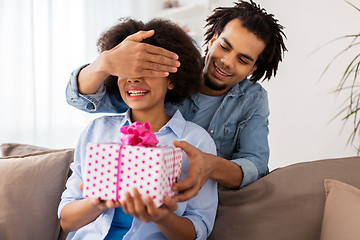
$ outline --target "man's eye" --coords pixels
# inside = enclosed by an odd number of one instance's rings
[[[222,50],[228,51],[228,50],[224,45],[220,44],[219,43],[220,48],[224,49]]]
[[[239,62],[243,64],[248,64],[247,61],[243,60],[242,58],[238,58]]]

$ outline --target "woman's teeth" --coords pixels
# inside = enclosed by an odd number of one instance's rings
[[[128,94],[131,96],[135,96],[146,95],[144,94],[148,93],[148,91],[136,90],[132,90],[128,91]]]

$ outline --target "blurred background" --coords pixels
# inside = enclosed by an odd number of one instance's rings
[[[0,0],[0,87],[1,91],[0,112],[0,144],[11,142],[31,144],[51,148],[75,147],[78,137],[90,120],[101,115],[84,113],[67,104],[65,98],[65,88],[72,71],[80,65],[91,62],[97,57],[96,41],[100,34],[122,17],[131,17],[145,21],[154,17],[169,18],[180,25],[201,45],[204,31],[205,19],[216,6],[233,6],[232,0],[102,0]],[[336,59],[320,80],[321,75],[331,60],[352,41],[344,38],[326,45],[332,40],[345,35],[359,33],[360,12],[343,0],[305,0],[301,1],[287,0],[256,0],[258,4],[274,15],[285,28],[287,51],[275,78],[261,84],[268,91],[271,114],[270,119],[270,170],[298,162],[356,155],[359,142],[357,138],[352,144],[346,144],[354,127],[351,119],[346,125],[340,116],[331,121],[347,103],[348,91],[334,94],[353,52],[350,51]],[[354,0],[350,2],[359,7],[360,1]]]

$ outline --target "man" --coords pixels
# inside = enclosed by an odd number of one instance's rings
[[[208,178],[215,180],[227,188],[236,189],[243,187],[266,175],[268,171],[269,148],[268,143],[268,121],[269,111],[267,93],[256,81],[268,79],[275,75],[283,54],[286,49],[283,39],[286,35],[282,32],[283,27],[269,14],[257,4],[251,1],[240,1],[232,7],[224,7],[216,8],[211,16],[207,18],[205,41],[206,46],[202,82],[199,93],[195,94],[191,99],[184,102],[182,106],[168,106],[168,112],[179,108],[185,119],[198,124],[207,130],[216,143],[218,156],[204,153],[184,141],[174,142],[175,146],[182,148],[187,155],[190,163],[188,176],[185,180],[174,185],[174,189],[179,191],[178,200],[183,201],[195,196],[201,187]],[[112,83],[105,80],[112,75],[128,78],[132,77],[165,76],[174,72],[179,65],[176,54],[140,42],[144,39],[152,36],[153,31],[135,33],[110,50],[104,52],[91,64],[76,70],[72,73],[67,89],[67,99],[70,104],[83,110],[91,112],[124,112],[128,107],[123,103],[119,103],[119,97],[115,94],[106,92],[106,85]]]

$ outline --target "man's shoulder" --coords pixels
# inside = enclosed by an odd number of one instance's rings
[[[234,86],[236,89],[240,94],[240,96],[250,97],[261,98],[267,98],[267,91],[262,87],[260,83],[256,82],[256,83],[251,82],[249,79],[246,79]]]

